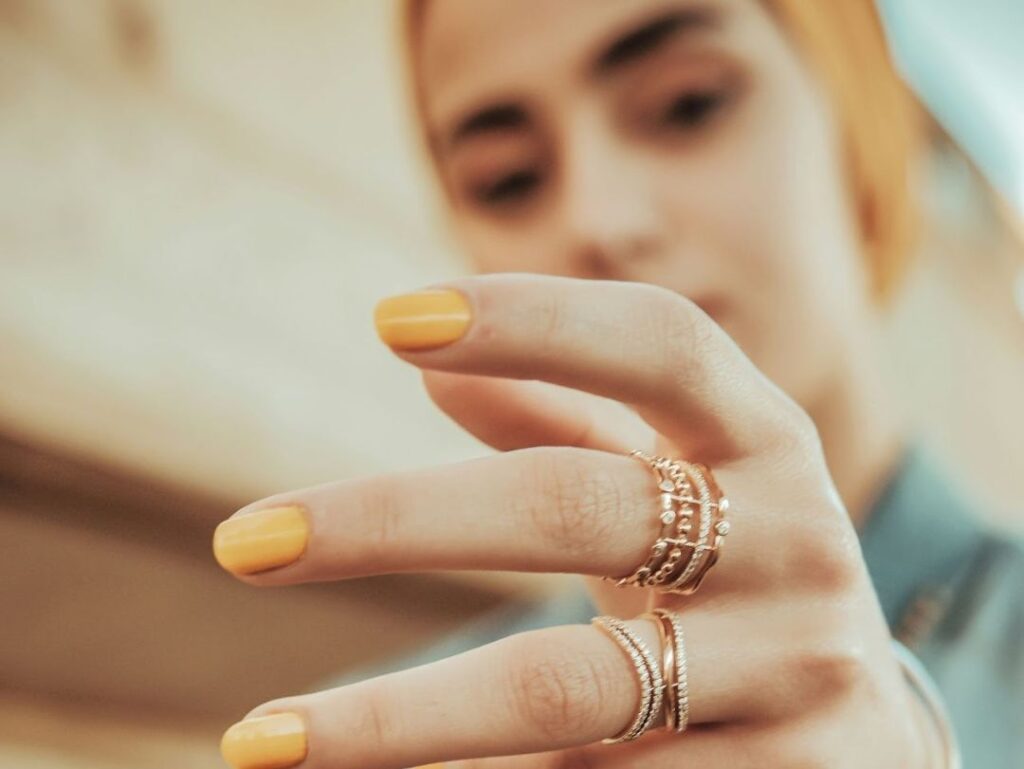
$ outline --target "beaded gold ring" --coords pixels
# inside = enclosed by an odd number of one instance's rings
[[[633,450],[629,455],[648,465],[655,474],[659,501],[657,508],[659,531],[646,559],[628,576],[613,579],[618,587],[634,586],[655,588],[658,592],[689,595],[698,589],[716,562],[731,525],[724,517],[730,506],[709,468],[703,465]]]

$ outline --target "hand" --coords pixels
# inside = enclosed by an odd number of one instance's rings
[[[640,695],[633,667],[613,641],[593,626],[567,626],[524,633],[430,665],[311,695],[282,698],[258,707],[225,735],[224,751],[238,766],[325,769],[406,767],[441,761],[476,767],[702,767],[924,767],[927,739],[890,648],[889,634],[861,557],[857,537],[832,484],[813,425],[806,414],[756,370],[721,329],[690,302],[664,289],[642,284],[522,275],[490,275],[448,283],[458,293],[390,301],[392,311],[421,302],[449,307],[402,319],[379,317],[383,335],[403,359],[421,368],[433,398],[461,424],[505,453],[431,470],[336,483],[274,496],[249,505],[218,528],[214,546],[220,562],[251,585],[277,585],[396,572],[467,569],[569,572],[595,577],[628,575],[645,557],[658,531],[651,471],[625,453],[634,448],[707,463],[730,500],[732,529],[719,561],[697,593],[684,599],[590,579],[593,597],[603,611],[633,618],[652,603],[681,611],[689,658],[690,728],[682,735],[654,732],[621,746],[599,744],[630,723]],[[656,649],[657,635],[650,621],[628,623]]]

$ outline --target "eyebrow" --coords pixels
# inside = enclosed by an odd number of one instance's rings
[[[691,30],[713,28],[720,23],[721,12],[707,5],[696,5],[692,7],[665,12],[647,20],[618,37],[598,55],[592,68],[595,76],[606,76],[636,61],[652,54],[675,38]],[[449,149],[465,140],[476,136],[516,129],[528,124],[529,116],[524,108],[513,102],[498,102],[477,110],[457,123],[449,133],[444,143]]]
[[[599,54],[593,67],[594,75],[605,76],[655,52],[673,39],[691,30],[715,28],[720,22],[720,12],[708,6],[696,6],[664,13],[646,21],[617,38]]]

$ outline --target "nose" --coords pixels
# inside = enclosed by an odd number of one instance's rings
[[[659,243],[657,209],[652,187],[651,170],[645,159],[609,126],[603,124],[601,115],[585,115],[576,116],[567,134],[560,172],[560,199],[569,254],[577,271],[604,277],[622,277],[630,266],[655,254]]]

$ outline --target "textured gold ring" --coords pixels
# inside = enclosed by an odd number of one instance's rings
[[[712,567],[716,564],[730,526],[725,516],[730,504],[707,466],[634,450],[629,455],[645,463],[653,470],[657,482],[658,500],[657,510],[659,531],[646,559],[629,575],[614,580],[618,586],[650,587],[665,593],[688,595],[696,591]]]

